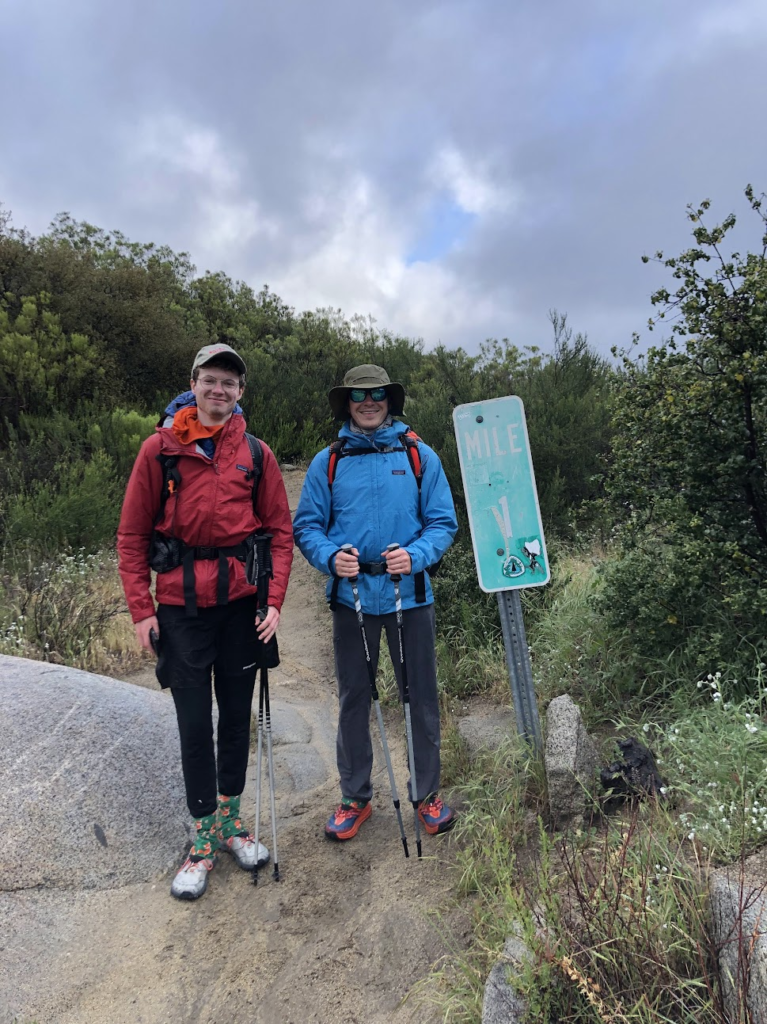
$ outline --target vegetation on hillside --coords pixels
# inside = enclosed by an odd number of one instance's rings
[[[764,771],[767,583],[767,220],[761,199],[749,188],[745,194],[760,237],[749,253],[724,253],[734,216],[708,227],[708,202],[689,209],[695,245],[676,257],[655,256],[669,271],[671,285],[653,294],[655,331],[669,324],[668,336],[640,356],[631,348],[611,363],[553,311],[550,353],[491,339],[474,355],[393,335],[371,321],[328,309],[297,313],[266,287],[259,292],[218,272],[197,276],[187,256],[60,216],[40,238],[13,228],[6,214],[0,226],[0,651],[104,669],[130,647],[111,551],[124,486],[136,453],[169,400],[185,387],[195,350],[218,339],[235,345],[250,367],[243,407],[250,427],[285,461],[307,460],[335,436],[325,394],[355,362],[379,362],[408,389],[405,419],[440,454],[456,497],[462,529],[434,582],[438,608],[440,672],[446,706],[481,689],[507,688],[495,601],[476,586],[451,415],[456,404],[517,393],[524,401],[553,575],[550,586],[524,594],[528,635],[540,704],[563,691],[573,693],[590,725],[640,729],[659,754],[670,800],[635,817],[561,843],[543,830],[540,774],[517,746],[469,772],[454,733],[446,729],[446,771],[473,809],[463,819],[462,890],[474,897],[476,948],[449,968],[454,996],[446,1020],[477,1021],[483,980],[513,921],[521,925],[534,955],[520,982],[541,1021],[724,1021],[720,985],[704,915],[706,866],[754,849],[767,833],[767,777]],[[547,931],[526,909],[540,906]]]

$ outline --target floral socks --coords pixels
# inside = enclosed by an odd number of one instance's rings
[[[239,835],[247,835],[247,831],[240,818],[240,795],[232,796],[218,795],[217,824],[220,840],[224,841]]]

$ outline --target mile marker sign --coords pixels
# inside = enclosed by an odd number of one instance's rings
[[[523,403],[516,395],[461,405],[454,409],[453,418],[479,584],[483,592],[493,592],[544,585],[550,580],[550,575],[527,432]]]

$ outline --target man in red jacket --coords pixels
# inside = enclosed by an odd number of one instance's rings
[[[269,852],[243,827],[239,813],[249,751],[252,700],[257,669],[273,644],[292,564],[293,544],[290,512],[281,473],[271,449],[247,435],[239,400],[244,392],[246,365],[228,344],[204,346],[194,360],[190,391],[172,402],[162,426],[142,445],[127,487],[118,534],[120,573],[138,639],[143,648],[157,647],[157,677],[163,689],[169,687],[176,706],[188,807],[195,821],[195,837],[189,856],[175,876],[170,892],[179,899],[196,899],[204,893],[217,850],[229,851],[246,871],[269,860]],[[248,582],[245,562],[257,531],[271,534],[272,575],[267,608],[258,607],[257,588]],[[213,741],[211,679],[213,674],[219,716],[217,760]],[[158,570],[156,589],[157,610],[150,592],[151,566]],[[258,478],[258,448],[263,466]]]

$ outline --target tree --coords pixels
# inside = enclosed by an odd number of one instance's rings
[[[210,339],[197,321],[187,322],[188,288],[194,270],[185,253],[177,254],[167,247],[132,242],[119,232],[110,233],[62,213],[55,219],[48,233],[37,238],[11,230],[0,234],[0,297],[4,295],[11,318],[20,315],[22,296],[47,294],[50,312],[57,316],[66,335],[85,335],[101,348],[107,393],[116,403],[157,404],[157,397],[177,388],[179,366],[190,366],[195,350]]]
[[[659,313],[649,324],[654,329],[660,321],[672,322],[671,336],[638,360],[624,353],[622,373],[614,395],[615,442],[609,488],[613,511],[618,515],[623,558],[608,577],[605,606],[620,623],[635,630],[658,653],[680,652],[700,670],[713,670],[734,660],[753,667],[754,651],[761,649],[767,609],[767,315],[767,221],[761,203],[749,185],[745,197],[761,225],[760,246],[755,253],[723,255],[723,241],[736,222],[733,214],[711,229],[704,224],[709,201],[687,209],[696,245],[673,259],[654,254],[679,284],[673,293],[662,287],[651,298]]]
[[[36,297],[24,297],[16,304],[16,297],[9,293],[0,302],[0,414],[13,426],[17,426],[22,413],[40,414],[55,408],[71,413],[81,401],[96,399],[103,385],[104,372],[102,352],[86,335],[64,333],[58,317],[49,310],[50,296],[44,293]],[[17,317],[10,317],[8,310],[9,305],[19,305]]]

